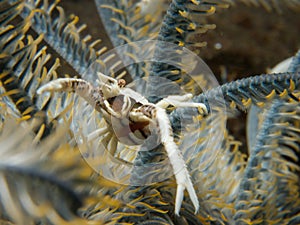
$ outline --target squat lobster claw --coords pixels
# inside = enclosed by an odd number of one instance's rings
[[[177,187],[175,206],[175,212],[178,216],[184,195],[184,190],[186,189],[195,208],[195,214],[199,209],[199,201],[183,157],[178,147],[174,142],[173,133],[169,119],[165,109],[170,105],[177,107],[195,107],[199,109],[201,113],[206,114],[208,113],[206,105],[201,103],[187,102],[192,96],[190,93],[182,96],[169,96],[163,99],[156,104],[149,103],[143,96],[129,88],[125,88],[125,81],[121,79],[117,80],[99,73],[98,87],[94,87],[88,82],[82,79],[70,78],[61,78],[50,82],[39,88],[37,93],[62,91],[75,92],[95,108],[98,112],[102,113],[103,117],[108,124],[108,128],[118,137],[117,132],[123,129],[124,124],[120,122],[118,128],[112,129],[111,119],[117,120],[128,119],[131,134],[127,134],[128,140],[135,144],[141,144],[132,137],[132,133],[137,134],[145,139],[151,134],[150,129],[150,125],[158,128],[160,132],[160,137],[161,141],[164,146],[173,169],[173,172],[176,179]],[[114,154],[115,150],[113,148],[110,153]],[[118,101],[114,100],[118,97]]]

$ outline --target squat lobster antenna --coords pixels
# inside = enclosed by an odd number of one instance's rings
[[[99,72],[97,74],[99,78],[96,82],[97,82],[103,93],[104,98],[107,99],[117,96],[120,92],[120,88],[124,87],[126,84],[125,80],[122,79],[118,80],[111,77],[105,75]]]
[[[97,71],[97,75],[99,79],[97,80],[99,85],[103,85],[107,84],[105,85],[117,84],[117,79],[113,78],[103,74],[104,73],[98,72]]]
[[[126,85],[126,81],[123,79],[121,78],[125,75],[120,74],[122,75],[116,79],[112,77],[107,76],[100,72],[97,72],[97,74],[100,79],[97,79],[97,83],[102,86],[102,85],[109,86],[114,85],[118,85],[120,87],[124,87]]]

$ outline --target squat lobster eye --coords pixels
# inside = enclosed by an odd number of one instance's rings
[[[123,87],[125,87],[126,83],[127,82],[123,79],[119,79],[118,82],[118,86],[122,88]]]

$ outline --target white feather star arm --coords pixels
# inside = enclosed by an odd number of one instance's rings
[[[165,110],[161,108],[156,108],[158,114],[157,119],[159,127],[161,134],[161,140],[163,144],[168,155],[168,157],[171,163],[176,180],[177,184],[177,189],[175,205],[175,212],[178,216],[183,199],[183,193],[186,188],[190,197],[195,208],[195,214],[199,209],[199,203],[197,195],[194,188],[188,171],[185,162],[181,153],[174,141],[172,129],[167,114]]]

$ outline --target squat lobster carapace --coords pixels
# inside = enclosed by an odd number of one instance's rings
[[[127,119],[129,127],[125,143],[122,139],[119,141],[125,144],[131,143],[137,145],[141,144],[140,140],[145,139],[151,134],[151,129],[155,128],[159,130],[160,140],[164,146],[173,169],[173,172],[176,179],[177,187],[175,206],[175,212],[178,216],[184,195],[184,190],[187,189],[192,202],[195,208],[196,213],[199,208],[199,201],[184,160],[182,155],[178,147],[174,141],[172,128],[167,114],[165,108],[172,104],[175,107],[197,107],[202,114],[208,114],[206,105],[201,103],[187,102],[192,96],[190,93],[182,96],[169,96],[154,104],[150,103],[140,94],[129,88],[125,87],[125,81],[112,78],[99,73],[100,80],[97,81],[99,86],[94,87],[88,82],[82,79],[70,78],[61,78],[50,82],[39,88],[37,93],[63,91],[74,92],[83,98],[99,112],[101,113],[108,125],[107,130],[114,133],[116,137],[120,137],[121,132],[124,137],[124,126],[123,120]],[[112,128],[112,120],[120,121],[117,127]],[[113,156],[116,149],[108,149]],[[140,138],[135,138],[137,136]]]

